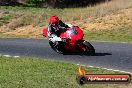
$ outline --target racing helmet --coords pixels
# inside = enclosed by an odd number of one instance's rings
[[[51,16],[50,19],[50,24],[55,24],[59,22],[59,20],[57,16]]]

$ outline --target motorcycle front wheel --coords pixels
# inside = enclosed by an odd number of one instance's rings
[[[61,46],[63,46],[61,44],[57,45],[51,41],[49,41],[49,44],[54,51],[60,54],[63,54],[64,52]]]
[[[85,41],[83,42],[85,50],[83,50],[83,51],[85,55],[94,56],[95,54],[95,49],[94,48],[89,42]]]

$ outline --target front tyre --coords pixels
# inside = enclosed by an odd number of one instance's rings
[[[91,56],[94,56],[95,54],[95,49],[94,48],[89,42],[85,41],[83,42],[85,49],[84,54]]]
[[[49,41],[49,44],[54,51],[60,54],[63,54],[64,53],[60,44],[56,46],[56,44],[51,41]]]

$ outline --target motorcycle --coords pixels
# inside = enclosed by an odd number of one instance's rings
[[[73,26],[70,28],[66,28],[62,33],[61,31],[60,36],[61,38],[67,40],[64,42],[59,42],[59,43],[56,47],[56,44],[49,40],[49,44],[53,50],[57,52],[58,53],[62,54],[71,53],[80,53],[91,56],[95,55],[95,50],[93,46],[87,41],[83,39],[84,35],[83,31],[77,26]],[[43,30],[43,36],[47,37],[48,39],[48,30],[49,29],[45,28]]]

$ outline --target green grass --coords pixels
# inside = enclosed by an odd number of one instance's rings
[[[12,18],[12,16],[10,15],[7,15],[0,17],[0,26],[4,25],[5,24],[9,23],[9,22]]]
[[[83,88],[114,88],[112,87],[116,88],[120,87],[120,84],[90,84],[82,86],[78,85],[76,82],[76,78],[78,66],[74,64],[67,63],[50,60],[35,58],[24,57],[20,58],[8,58],[0,56],[0,88]],[[119,72],[108,71],[103,69],[87,67],[85,66],[84,68],[86,69],[87,73],[105,73],[118,74]],[[121,86],[126,87],[128,87],[132,85],[130,84],[121,84]]]
[[[116,29],[116,27],[111,29],[105,30],[101,30],[97,31],[99,30],[94,30],[94,29],[90,31],[85,31],[85,39],[91,40],[104,41],[109,41],[124,42],[132,42],[132,27],[130,26],[122,26],[118,27]]]

